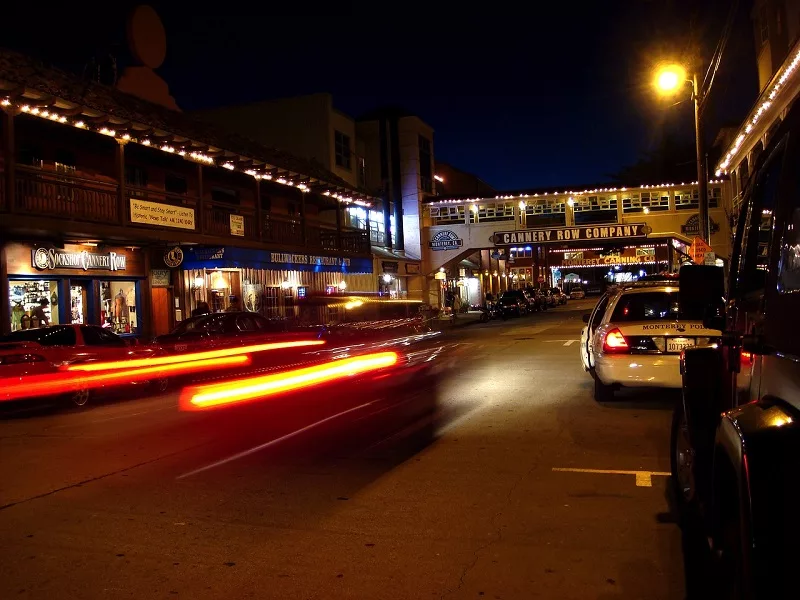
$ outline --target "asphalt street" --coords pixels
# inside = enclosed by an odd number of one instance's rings
[[[524,318],[470,325],[445,333],[465,347],[455,369],[441,377],[434,397],[410,383],[407,393],[376,403],[361,397],[357,388],[343,398],[316,397],[289,405],[275,401],[205,414],[178,412],[177,394],[96,403],[81,410],[6,410],[0,417],[0,598],[188,598],[517,599],[540,598],[684,598],[681,534],[671,518],[668,497],[670,394],[626,390],[613,402],[601,406],[592,397],[592,380],[581,368],[577,350],[582,316],[593,305],[591,299]],[[436,414],[417,418],[413,405],[436,403]]]

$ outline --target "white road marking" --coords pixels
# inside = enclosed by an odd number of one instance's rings
[[[563,346],[569,346],[574,343],[580,341],[577,339],[559,339],[555,340],[544,340],[545,343],[550,343],[563,342]]]
[[[667,472],[660,472],[637,470],[614,470],[592,469],[568,468],[551,468],[555,472],[567,472],[582,473],[599,474],[622,475],[634,475],[636,487],[652,487],[652,476],[669,477],[671,474]]]
[[[315,422],[275,439],[269,441],[221,460],[180,475],[176,479],[182,479],[214,468],[245,457],[280,443],[289,439],[349,413],[365,408],[377,402],[376,400],[345,410]]]

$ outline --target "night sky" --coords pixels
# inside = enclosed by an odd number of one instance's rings
[[[673,106],[652,94],[651,67],[665,56],[684,56],[691,52],[692,39],[702,39],[701,52],[706,65],[725,23],[730,2],[719,0],[640,0],[627,2],[561,2],[519,13],[512,3],[479,4],[480,12],[471,12],[469,3],[383,3],[366,7],[338,5],[338,12],[321,12],[319,6],[293,3],[291,15],[270,12],[203,15],[199,4],[185,11],[170,3],[154,4],[164,20],[168,45],[167,59],[160,70],[182,110],[189,110],[325,91],[333,93],[336,108],[355,116],[382,105],[400,106],[419,115],[435,129],[435,157],[475,174],[502,191],[607,182],[610,175],[657,145],[666,134],[690,141],[694,132],[689,99]],[[2,44],[80,73],[94,51],[111,52],[125,65],[124,2],[121,7],[93,10],[71,5],[52,11],[18,5],[0,27]],[[721,124],[738,124],[757,96],[757,80],[748,2],[741,2],[734,31],[712,91],[707,117],[707,140],[711,142]]]

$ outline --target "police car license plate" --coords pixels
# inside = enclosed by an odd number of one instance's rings
[[[693,338],[676,337],[672,338],[667,338],[667,353],[676,353],[680,352],[685,349],[695,347],[697,341]]]

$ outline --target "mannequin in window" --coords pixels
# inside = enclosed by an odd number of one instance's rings
[[[120,289],[118,294],[114,297],[114,303],[112,311],[114,322],[121,325],[128,323],[129,312],[126,297],[122,289]]]

